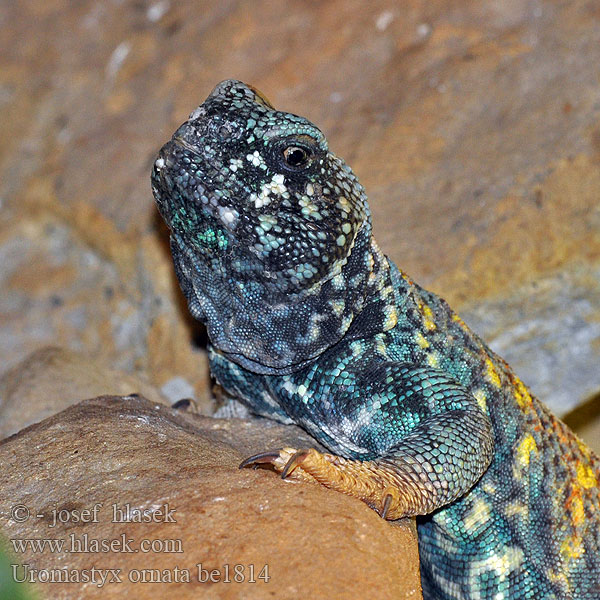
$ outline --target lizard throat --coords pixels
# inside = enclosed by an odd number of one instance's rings
[[[353,334],[360,337],[360,329],[375,327],[384,330],[391,322],[378,300],[389,276],[389,264],[372,239],[370,222],[367,220],[357,235],[353,248],[339,272],[313,285],[302,294],[283,302],[280,296],[275,302],[263,285],[250,282],[232,287],[231,279],[220,278],[205,265],[196,262],[184,243],[180,243],[175,235],[172,240],[172,250],[178,266],[177,272],[193,316],[206,324],[210,340],[214,349],[242,367],[256,373],[265,374],[285,374],[301,369],[339,341],[356,321]],[[356,319],[367,306],[369,307],[362,319]],[[365,323],[357,328],[358,320]],[[372,318],[363,318],[370,312]]]

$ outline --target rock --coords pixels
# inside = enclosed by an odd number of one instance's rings
[[[176,285],[171,265],[167,271],[166,254],[163,260],[167,287],[172,291],[159,298],[148,289],[153,287],[145,273],[152,271],[158,286],[164,284],[156,267],[140,268],[134,273],[120,271],[116,263],[98,250],[81,242],[73,228],[45,214],[28,215],[21,205],[13,221],[0,211],[0,360],[0,375],[42,346],[51,345],[64,347],[99,360],[117,370],[143,374],[154,385],[161,388],[179,376],[185,381],[204,412],[210,412],[212,406],[206,353],[193,349],[191,329],[187,324],[191,319],[185,312],[172,306]],[[152,260],[156,252],[162,252],[159,240],[154,240],[154,246],[147,244],[147,259]],[[97,390],[92,396],[109,390]]]
[[[46,572],[80,574],[93,569],[114,569],[103,586],[97,573],[95,583],[37,583],[40,595],[55,598],[155,598],[173,595],[179,598],[419,598],[418,557],[414,527],[410,522],[388,523],[359,501],[316,485],[288,483],[267,470],[238,470],[238,463],[250,453],[286,445],[314,445],[301,430],[258,419],[251,422],[214,419],[180,412],[142,398],[100,397],[79,403],[0,442],[0,527],[10,541],[39,538],[57,540],[58,546],[38,553],[30,548],[15,555],[13,564],[29,564],[28,574],[39,580]],[[101,539],[112,545],[109,552],[89,552]],[[129,506],[129,523],[120,521]],[[17,577],[24,578],[23,568],[17,567]],[[227,565],[232,583],[225,583]],[[256,583],[250,583],[252,566]],[[114,575],[123,582],[110,583]],[[161,582],[138,583],[153,578]],[[183,583],[188,570],[190,583]],[[164,583],[170,578],[180,583]]]
[[[565,416],[564,420],[568,426],[572,428],[589,446],[595,452],[600,456],[600,419],[596,418],[600,411],[600,395],[598,395],[578,407]]]
[[[582,403],[582,399],[591,398],[600,387],[600,370],[597,352],[600,338],[600,264],[597,269],[575,264],[568,272],[559,272],[514,289],[506,296],[472,303],[461,311],[462,316],[469,325],[489,342],[492,348],[505,359],[524,381],[533,383],[532,389],[561,417]],[[590,443],[595,439],[584,435]]]
[[[123,395],[137,393],[147,396],[154,403],[166,403],[166,399],[141,377],[108,368],[98,360],[91,360],[79,354],[63,349],[52,347],[46,347],[35,352],[6,373],[0,379],[0,439],[12,434],[29,425],[52,415],[85,398],[111,393]]]

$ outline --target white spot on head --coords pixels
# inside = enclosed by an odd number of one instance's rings
[[[233,224],[237,220],[238,214],[230,208],[224,207],[219,207],[219,215],[222,221],[227,225]]]
[[[243,163],[240,159],[236,158],[232,158],[231,160],[230,158],[230,167],[229,167],[231,171],[235,172],[239,169],[243,167]]]
[[[284,174],[275,174],[271,180],[271,181],[262,185],[260,193],[258,195],[254,193],[250,195],[249,199],[254,202],[256,208],[261,208],[267,205],[271,202],[271,195],[278,195],[284,198],[289,198],[289,194],[284,183],[285,179]],[[248,160],[252,155],[248,155]]]
[[[255,151],[251,154],[247,154],[246,158],[253,166],[257,167],[264,163],[264,159],[263,158],[258,151]]]
[[[161,157],[155,161],[155,165],[157,169],[162,169],[165,165],[165,160]]]

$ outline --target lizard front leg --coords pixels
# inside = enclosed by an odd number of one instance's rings
[[[341,432],[340,442],[345,435],[355,445],[366,447],[377,457],[363,460],[319,452],[313,449],[297,451],[291,448],[259,454],[244,461],[241,467],[257,463],[270,463],[284,477],[314,482],[361,499],[387,519],[429,513],[463,495],[478,481],[489,465],[493,454],[493,440],[490,422],[473,397],[461,386],[438,370],[399,363],[385,363],[360,378],[359,392],[370,394],[371,410],[364,410],[365,402],[356,406],[355,397],[343,398],[344,392],[338,395],[332,415],[345,414],[344,423],[354,423],[353,429]],[[327,423],[327,430],[331,432],[336,423]],[[368,420],[363,416],[370,413]]]

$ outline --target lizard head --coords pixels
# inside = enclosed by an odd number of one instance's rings
[[[331,273],[336,263],[348,254],[358,230],[366,219],[366,204],[362,188],[348,167],[329,151],[323,133],[305,118],[276,110],[258,91],[240,82],[228,80],[218,85],[161,150],[153,171],[153,190],[160,211],[170,228],[201,257],[217,268],[235,257],[244,262],[246,276],[258,277],[274,292],[297,293]]]
[[[311,350],[298,353],[290,340],[280,340],[281,352],[272,346],[259,360],[279,365],[300,360],[340,338],[365,294],[360,277],[351,285],[343,279],[349,259],[362,234],[364,247],[370,243],[370,218],[364,190],[345,162],[330,152],[324,134],[307,119],[275,109],[257,90],[236,80],[221,82],[161,149],[152,171],[152,189],[160,212],[171,231],[171,243],[178,276],[193,315],[207,323],[212,342],[227,353],[239,345],[241,321],[254,323],[255,332],[247,334],[254,346],[265,339],[264,327],[273,329],[277,311],[296,309],[301,319],[305,304],[304,316],[322,322],[334,312],[336,325],[323,340],[322,327],[313,328]],[[360,269],[368,274],[368,266],[362,263]]]

